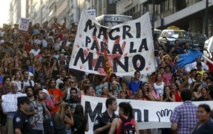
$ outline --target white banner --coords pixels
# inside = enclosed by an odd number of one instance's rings
[[[170,121],[170,117],[175,107],[176,107],[182,104],[182,102],[163,102],[145,101],[139,100],[121,99],[117,99],[117,103],[124,102],[128,102],[132,105],[135,119],[137,120],[139,129],[144,129],[163,128],[170,128],[171,124]],[[81,104],[83,105],[85,112],[85,113],[88,117],[89,125],[89,132],[86,134],[92,134],[93,132],[93,126],[95,118],[98,114],[103,113],[106,109],[105,103],[106,99],[106,98],[93,97],[87,96],[82,96]],[[213,110],[213,102],[211,101],[201,101],[199,102],[193,102],[195,105],[204,104],[204,103],[210,105]],[[118,110],[117,108],[116,114],[118,114]]]
[[[17,98],[23,96],[28,96],[25,94],[20,94],[22,93],[18,94],[12,94],[2,95],[2,102],[3,100],[2,104],[2,108],[3,112],[6,112],[4,113],[9,112],[13,112],[17,111],[17,107],[18,109],[17,104]]]
[[[150,74],[155,71],[156,64],[154,54],[154,50],[153,41],[150,22],[149,14],[147,13],[138,19],[119,24],[111,28],[106,27],[101,25],[97,22],[91,18],[92,17],[85,12],[87,11],[83,11],[81,17],[78,28],[74,44],[69,66],[70,68],[96,74],[108,75],[114,72],[119,76],[129,76],[133,75],[136,70],[145,75]]]
[[[91,10],[86,10],[86,11],[90,16],[91,14],[91,16],[94,20],[96,17],[96,10],[94,9],[89,9]]]
[[[21,18],[19,24],[19,30],[28,31],[29,25],[30,20],[26,18]]]

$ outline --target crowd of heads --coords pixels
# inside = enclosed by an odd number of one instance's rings
[[[77,96],[80,98],[82,94],[93,96],[110,98],[108,97],[115,97],[123,99],[133,99],[159,101],[182,101],[186,98],[182,98],[181,93],[182,89],[190,89],[192,96],[192,100],[207,100],[211,99],[212,89],[212,74],[209,70],[208,65],[202,61],[200,57],[198,58],[193,67],[186,67],[182,68],[175,66],[179,54],[187,53],[187,47],[180,47],[178,40],[174,42],[174,47],[170,50],[159,44],[157,40],[154,40],[154,44],[155,56],[158,66],[156,70],[153,74],[146,76],[137,71],[135,72],[133,76],[125,77],[119,77],[114,74],[110,75],[110,81],[107,81],[106,76],[96,75],[86,73],[75,70],[69,68],[70,57],[72,52],[74,41],[77,29],[76,25],[73,24],[71,28],[67,28],[65,24],[59,24],[56,18],[51,25],[47,21],[42,24],[37,23],[35,24],[30,23],[28,31],[20,31],[17,25],[12,26],[6,25],[1,29],[0,44],[1,65],[0,63],[0,85],[15,85],[7,81],[8,80],[19,83],[25,80],[31,80],[35,83],[39,83],[40,88],[50,89],[57,88],[63,91],[68,87],[72,87],[69,94],[73,99]],[[22,84],[17,84],[17,91],[25,92],[30,95],[34,92],[36,84],[22,87]],[[138,86],[134,86],[135,83],[142,81]]]

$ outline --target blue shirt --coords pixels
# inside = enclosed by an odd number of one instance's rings
[[[133,93],[134,95],[135,93],[140,87],[142,83],[143,82],[139,80],[137,83],[133,80],[133,81],[130,82],[128,88],[129,86],[129,88]]]

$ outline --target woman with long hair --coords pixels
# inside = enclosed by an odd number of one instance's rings
[[[172,83],[171,86],[171,93],[174,95],[176,103],[177,102],[181,102],[182,101],[181,96],[181,92],[179,87],[177,83]]]
[[[55,80],[56,79],[59,77],[60,77],[59,72],[59,67],[58,60],[54,57],[52,57],[51,60],[52,76]]]
[[[163,80],[165,84],[166,85],[170,85],[172,81],[172,76],[173,76],[171,71],[172,71],[171,67],[170,66],[166,66],[165,69],[165,71],[163,75]]]
[[[209,98],[209,89],[205,87],[202,87],[201,92],[201,96],[196,100],[199,101],[208,101],[209,100],[208,96]]]
[[[89,130],[89,124],[87,119],[85,115],[84,114],[83,106],[81,104],[77,104],[79,105],[76,105],[74,112],[73,118],[74,120],[74,124],[71,128],[72,130],[72,134],[85,134],[85,130],[87,133]]]
[[[155,91],[158,92],[158,93],[161,97],[164,93],[163,90],[164,92],[164,87],[165,85],[162,79],[162,75],[158,73],[156,76],[155,83],[153,84],[154,86]]]
[[[201,84],[196,84],[193,89],[192,96],[193,100],[196,100],[200,98],[202,94],[201,95],[201,91],[202,87]]]
[[[169,86],[165,86],[164,89],[164,93],[162,97],[161,96],[161,101],[168,102],[174,102],[175,101],[175,97],[174,96],[171,92],[171,90]]]
[[[17,70],[13,76],[12,77],[12,81],[16,81],[17,83],[21,82],[22,78],[22,73],[21,72]],[[21,90],[20,87],[19,88],[18,86],[19,90]]]
[[[74,123],[73,116],[72,116],[70,108],[68,103],[63,102],[63,103],[60,104],[60,107],[58,112],[53,115],[53,120],[56,132],[56,134],[66,134],[66,130],[71,127]]]

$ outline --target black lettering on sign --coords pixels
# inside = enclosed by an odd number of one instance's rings
[[[90,31],[93,27],[94,28],[93,32],[93,36],[96,36],[97,29],[95,24],[95,22],[93,26],[92,24],[92,20],[87,20],[86,25],[84,29],[84,32],[87,32],[88,28]]]
[[[135,115],[137,112],[137,122],[142,122],[141,118],[141,114],[142,114],[140,109],[133,109],[134,120],[135,118],[136,120]]]
[[[99,43],[101,44],[101,51],[103,54],[105,48],[107,52],[107,53],[111,53],[110,52],[107,47],[109,46],[107,46],[108,44],[104,42]]]
[[[112,52],[112,54],[116,54],[118,51],[121,56],[123,54],[122,50],[120,46],[120,44],[114,44]]]
[[[149,111],[145,109],[144,110],[144,122],[149,122]]]
[[[85,114],[88,118],[88,115],[93,123],[95,118],[95,117],[100,114],[102,113],[102,103],[98,103],[94,110],[92,110],[90,103],[91,102],[86,101],[85,104]]]
[[[141,24],[142,23],[139,22],[135,23],[136,27],[136,38],[140,38],[141,34]]]
[[[121,62],[118,58],[114,58],[113,63],[113,72],[117,72],[117,65],[118,65],[126,72],[128,72],[128,66],[129,68],[128,61],[129,57],[124,57],[124,64],[122,63]]]
[[[114,31],[115,31],[119,32],[120,30],[120,28],[118,27],[114,29],[111,29],[109,32],[109,38],[112,40],[116,40],[120,37],[118,35],[114,37],[112,35]]]
[[[91,39],[87,36],[86,35],[85,42],[86,47],[88,47],[88,43],[91,43]]]
[[[86,58],[84,57],[84,53],[82,48],[80,48],[75,58],[74,64],[72,65],[76,66],[80,57],[82,64],[83,64],[88,61],[88,66],[91,71],[92,69],[92,63],[93,57],[93,53],[89,52]]]
[[[94,71],[98,71],[99,68],[104,68],[105,67],[104,60],[104,56],[99,56],[97,61],[95,67]]]
[[[143,56],[138,54],[136,55],[132,58],[132,60],[133,66],[136,71],[142,71],[144,69],[145,65],[145,60]]]
[[[136,53],[136,49],[134,49],[134,42],[130,42],[130,49],[129,53]]]
[[[107,31],[107,29],[103,27],[102,26],[99,30],[98,38],[100,39],[101,35],[103,35],[105,40],[108,40]]]
[[[99,52],[98,41],[94,40],[90,49],[92,50],[96,49],[97,52]]]
[[[144,49],[147,51],[148,51],[147,42],[146,38],[144,38],[141,43],[140,48],[139,46],[139,51],[137,52],[141,52],[143,48]]]
[[[133,37],[130,33],[131,27],[128,25],[124,25],[123,28],[123,39],[126,39],[126,36],[130,37],[128,38],[133,38]]]

